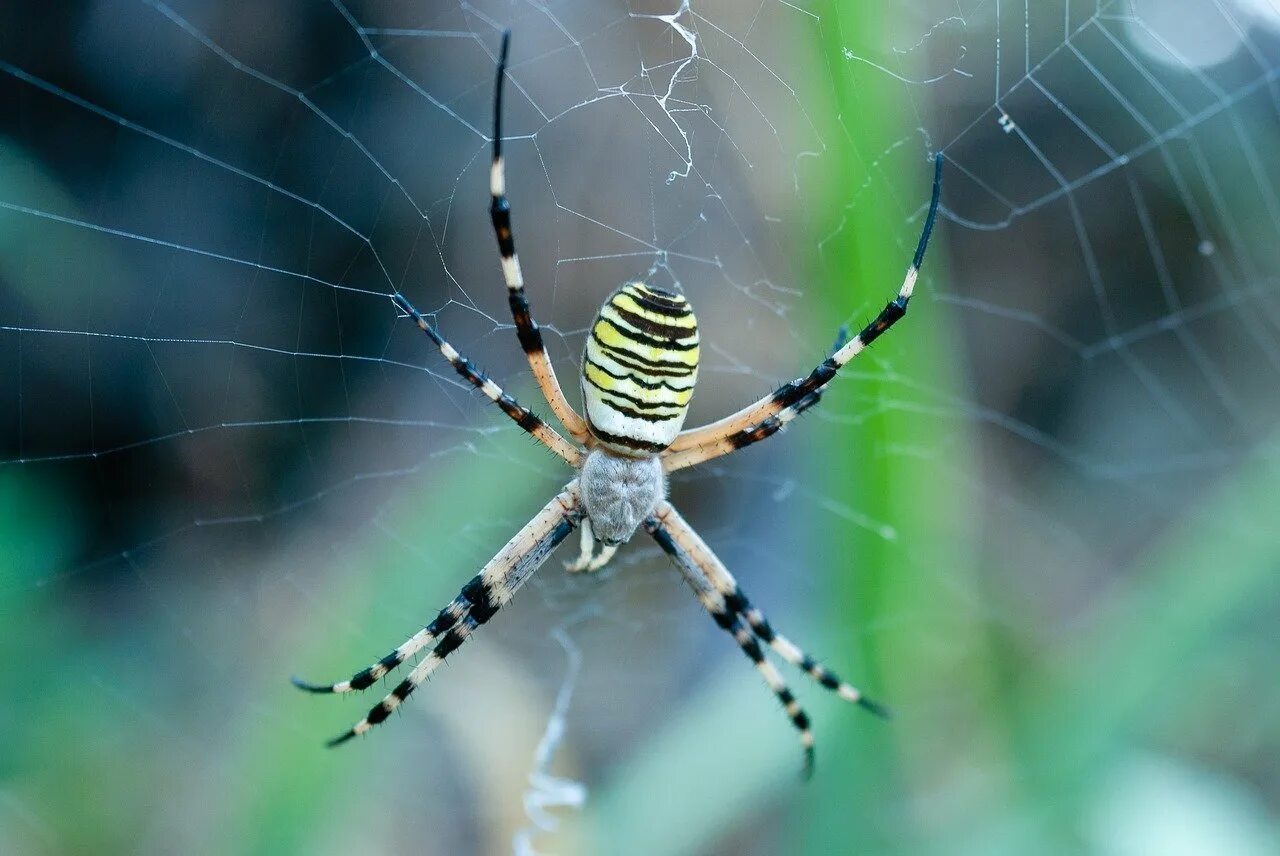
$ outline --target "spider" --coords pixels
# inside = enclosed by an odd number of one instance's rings
[[[577,471],[576,476],[474,576],[432,621],[376,663],[337,683],[317,685],[293,679],[297,687],[319,694],[364,690],[425,648],[431,651],[363,719],[328,744],[337,746],[385,721],[472,633],[492,618],[575,529],[581,530],[580,554],[565,566],[569,572],[595,572],[607,564],[620,546],[642,527],[670,558],[717,625],[731,634],[785,709],[801,740],[807,772],[813,768],[813,739],[809,719],[760,643],[837,695],[883,717],[888,711],[818,662],[773,628],[719,559],[666,498],[668,474],[730,453],[772,436],[818,401],[839,370],[906,314],[937,212],[941,183],[942,156],[936,156],[931,201],[915,253],[897,296],[855,337],[843,343],[815,369],[738,412],[698,429],[681,431],[698,373],[699,335],[694,313],[684,296],[638,282],[626,283],[605,301],[589,330],[580,379],[586,417],[578,415],[565,398],[530,310],[513,238],[502,151],[502,97],[511,34],[504,32],[496,74],[490,211],[517,335],[544,398],[575,443],[533,414],[459,353],[402,293],[391,299],[431,341],[453,368],[522,428]]]

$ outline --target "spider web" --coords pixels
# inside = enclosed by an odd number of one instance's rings
[[[998,577],[1042,596],[1060,579],[1106,579],[1182,513],[1197,491],[1246,461],[1275,428],[1280,208],[1272,167],[1280,108],[1280,10],[1268,0],[1053,2],[961,0],[896,4],[872,41],[827,1],[223,3],[125,1],[6,9],[0,37],[0,395],[6,417],[0,477],[13,512],[48,513],[16,540],[5,605],[34,615],[14,633],[52,646],[64,634],[90,649],[57,656],[88,679],[57,724],[85,742],[103,730],[115,736],[93,756],[105,765],[145,739],[163,742],[158,781],[193,771],[171,794],[172,814],[118,832],[144,850],[208,840],[208,802],[285,775],[255,763],[274,739],[308,747],[353,722],[373,699],[327,704],[288,695],[288,673],[337,678],[397,643],[446,600],[569,476],[458,381],[387,299],[397,289],[433,314],[447,338],[523,401],[543,413],[510,324],[486,208],[493,68],[500,29],[514,29],[506,129],[516,237],[535,310],[566,388],[572,388],[585,328],[606,293],[629,278],[683,290],[700,312],[705,364],[689,424],[711,420],[813,366],[838,332],[871,316],[898,284],[850,282],[840,303],[816,306],[815,276],[843,283],[838,251],[868,211],[879,213],[904,265],[918,233],[932,154],[946,159],[945,207],[912,316],[946,317],[963,381],[953,388],[902,358],[912,343],[878,346],[813,416],[821,424],[854,425],[898,409],[973,433],[984,461],[976,473],[908,440],[868,454],[928,460],[1009,518]],[[428,840],[433,852],[574,850],[556,824],[583,808],[625,747],[643,743],[711,671],[747,670],[665,572],[658,552],[638,538],[600,579],[565,578],[553,564],[388,730],[341,760],[307,761],[318,781],[339,776],[313,840],[368,853]],[[851,527],[892,543],[899,525],[851,496],[810,484],[807,451],[783,441],[678,478],[674,497],[761,604],[802,628],[823,589],[803,573],[805,528]],[[51,802],[15,787],[16,840],[60,841]],[[851,79],[890,91],[896,113],[869,130],[835,95]],[[810,192],[853,149],[856,180],[819,211]],[[1014,622],[959,583],[939,597]],[[892,379],[901,392],[860,396],[855,379]],[[378,807],[403,819],[369,832],[360,823]],[[761,732],[783,732],[759,690]],[[86,761],[52,766],[51,779],[95,769]],[[40,681],[15,697],[38,703],[54,691]],[[262,795],[240,822],[287,799]]]

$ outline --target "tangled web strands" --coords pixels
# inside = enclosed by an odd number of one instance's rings
[[[957,424],[997,451],[982,483],[1030,542],[1049,538],[1061,555],[1097,557],[1081,544],[1140,507],[1134,529],[1157,526],[1274,431],[1280,319],[1275,119],[1280,109],[1279,16],[1254,0],[1188,0],[1171,16],[1159,2],[919,2],[895,6],[875,28],[830,2],[630,4],[441,3],[425,8],[312,3],[283,17],[256,4],[214,10],[148,0],[3,28],[25,39],[0,46],[0,386],[7,416],[0,475],[28,508],[39,492],[59,514],[49,550],[23,560],[10,592],[107,589],[141,606],[149,663],[200,674],[262,673],[230,627],[252,627],[263,651],[299,645],[291,622],[321,621],[347,652],[378,648],[475,569],[562,479],[557,461],[529,447],[403,322],[389,298],[402,291],[465,353],[527,404],[533,384],[510,325],[487,214],[492,77],[500,29],[517,31],[503,133],[524,277],[561,379],[574,378],[592,312],[615,285],[635,278],[687,294],[702,324],[702,374],[690,424],[727,412],[815,363],[842,324],[858,330],[899,282],[926,210],[929,158],[938,153],[949,169],[932,266],[920,280],[903,343],[877,345],[812,419],[852,430],[904,410],[942,434],[940,445],[905,438],[868,451],[899,463],[923,457],[959,481],[970,474],[948,454]],[[794,448],[682,473],[675,488],[705,499],[688,511],[762,602],[801,605],[824,596],[801,555],[762,583],[753,567],[775,567],[797,531],[852,527],[892,542],[902,521],[768,457]],[[497,629],[554,665],[563,655],[550,628],[605,623],[622,644],[676,629],[658,664],[697,641],[670,578],[626,572],[658,555],[638,549],[605,586],[542,575],[518,607],[550,618],[506,621]],[[223,699],[222,709],[267,731],[278,715],[247,694]],[[947,327],[961,343],[942,367],[909,358]],[[601,723],[570,719],[569,738],[588,748],[613,736]],[[643,599],[660,606],[641,631],[624,618]],[[1050,502],[1027,486],[1045,482],[1087,502]],[[84,689],[91,707],[111,708],[110,681]],[[1025,572],[1046,581],[1071,565],[1058,558]],[[503,748],[530,757],[538,734]],[[356,591],[397,591],[369,606]],[[186,722],[173,739],[199,752]],[[406,787],[397,806],[420,809]]]

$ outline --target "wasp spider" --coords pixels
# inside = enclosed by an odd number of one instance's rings
[[[775,667],[765,656],[761,643],[839,696],[883,716],[887,712],[775,630],[714,553],[666,499],[668,474],[724,455],[769,437],[816,403],[839,370],[905,315],[940,202],[941,158],[936,157],[931,201],[914,257],[897,296],[857,336],[841,345],[807,376],[785,384],[770,395],[732,415],[698,429],[681,431],[697,376],[700,339],[694,313],[684,297],[639,282],[626,284],[606,300],[589,331],[580,379],[586,418],[573,411],[560,387],[529,306],[513,238],[502,152],[502,96],[510,34],[504,34],[496,82],[490,210],[517,334],[542,394],[574,443],[516,401],[454,349],[429,320],[398,292],[392,297],[397,307],[413,320],[457,372],[525,430],[578,472],[575,478],[518,532],[431,622],[390,653],[345,681],[317,686],[294,679],[299,688],[318,693],[342,693],[366,689],[420,651],[431,650],[365,717],[329,744],[341,744],[387,719],[471,634],[493,617],[574,529],[581,530],[580,554],[566,566],[570,572],[598,571],[641,526],[670,557],[706,611],[737,643],[784,707],[803,744],[808,769],[812,764],[813,741],[809,719]]]

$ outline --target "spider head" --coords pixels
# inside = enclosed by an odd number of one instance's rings
[[[697,376],[699,352],[699,335],[693,310],[683,296],[640,283],[629,283],[612,294],[603,304],[589,332],[584,355],[582,383],[587,421],[594,436],[606,447],[621,454],[635,456],[658,453],[670,445],[682,427]]]

